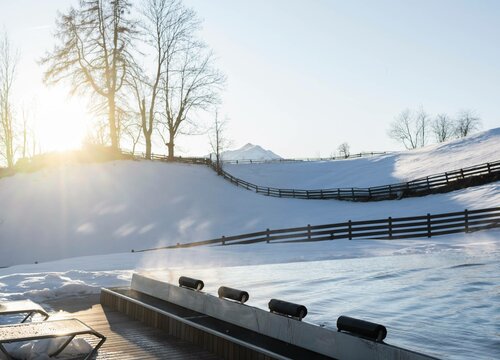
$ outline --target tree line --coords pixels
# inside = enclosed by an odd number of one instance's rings
[[[218,118],[216,111],[226,76],[216,67],[214,54],[199,36],[201,21],[193,10],[183,5],[182,0],[144,0],[136,7],[128,0],[80,0],[75,6],[57,15],[54,47],[39,61],[44,70],[44,83],[49,84],[68,83],[72,93],[90,96],[93,111],[99,120],[87,142],[108,145],[117,152],[125,138],[131,143],[133,152],[140,141],[145,147],[145,158],[151,158],[154,140],[161,140],[168,152],[169,160],[174,158],[177,137],[182,134],[192,134],[198,130],[197,116],[202,111],[214,112],[214,123],[209,141],[218,161],[221,150],[228,146],[224,134],[226,122]],[[433,118],[422,109],[415,111],[407,109],[400,113],[390,126],[389,135],[410,150],[425,145],[433,136],[439,143],[452,138],[466,136],[480,127],[481,119],[471,111],[462,111],[454,119],[446,114],[438,114]],[[12,97],[12,89],[19,57],[5,36],[0,41],[0,153],[9,167],[13,166],[16,152],[21,152],[24,158],[31,148],[34,156],[36,140],[23,116],[21,121],[15,121]],[[350,153],[349,143],[342,143],[338,149],[340,155],[348,157]]]
[[[94,98],[95,110],[106,118],[106,123],[101,126],[96,142],[106,142],[114,149],[120,149],[120,141],[125,135],[130,137],[135,147],[141,136],[144,142],[146,159],[151,157],[153,138],[156,134],[162,139],[168,150],[168,157],[173,159],[176,137],[196,126],[194,115],[198,110],[209,110],[220,101],[219,93],[226,78],[215,66],[213,53],[197,35],[201,23],[194,11],[184,6],[180,0],[144,0],[138,8],[133,8],[129,0],[80,0],[79,5],[59,15],[57,21],[57,41],[54,49],[46,54],[41,63],[46,69],[44,77],[46,83],[51,84],[68,81],[74,93],[90,94]]]
[[[18,51],[14,49],[6,33],[0,34],[0,163],[5,163],[9,168],[14,166],[17,153],[21,157],[34,156],[37,151],[37,144],[35,132],[30,124],[30,112],[25,105],[16,108],[14,98],[14,86],[17,73],[20,56]]]
[[[401,143],[408,149],[415,149],[426,145],[433,139],[439,143],[452,139],[465,137],[478,130],[481,126],[481,119],[473,110],[461,110],[454,118],[444,113],[440,113],[433,117],[422,108],[416,111],[406,109],[399,114],[390,125],[388,132],[389,137]]]

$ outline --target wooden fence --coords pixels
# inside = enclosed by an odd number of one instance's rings
[[[268,196],[287,198],[323,200],[331,199],[353,201],[373,201],[397,199],[447,192],[500,180],[500,160],[432,175],[405,182],[379,186],[364,188],[353,187],[349,188],[311,189],[289,189],[261,186],[238,178],[223,170],[218,170],[215,163],[208,158],[188,157],[175,157],[172,161],[193,164],[200,164],[209,166],[225,179],[235,185],[254,192]],[[153,155],[152,160],[169,161],[165,155]],[[130,156],[138,156],[128,153],[124,153]]]
[[[490,162],[456,170],[428,176],[406,182],[366,188],[339,188],[306,190],[302,189],[285,189],[270,187],[260,186],[235,177],[224,170],[219,174],[235,185],[267,196],[306,199],[331,199],[357,201],[368,201],[396,199],[406,197],[418,196],[451,191],[471,186],[479,185],[495,181],[500,180],[500,161]]]
[[[257,164],[278,163],[301,162],[329,161],[342,160],[356,158],[376,156],[381,155],[387,154],[390,152],[360,152],[362,153],[351,154],[344,156],[334,156],[322,158],[323,157],[311,158],[292,158],[286,159],[282,158],[278,159],[258,160],[245,159],[237,160],[222,160],[222,164]]]
[[[343,160],[348,159],[383,155],[391,152],[362,152],[355,154],[350,154],[347,156],[333,156],[325,158],[317,157],[319,158],[292,158],[286,159],[282,158],[278,159],[256,160],[249,159],[233,160],[222,160],[222,164],[256,164],[279,163],[302,162],[327,161]],[[208,157],[181,157],[177,156],[172,160],[175,162],[202,164],[210,164],[214,161]],[[122,153],[128,156],[139,158],[145,158],[145,153],[135,153],[126,150],[122,150]],[[159,154],[151,154],[151,160],[168,161],[168,156]]]
[[[187,243],[141,250],[132,250],[132,252],[142,252],[156,250],[192,247],[206,245],[235,245],[259,243],[282,243],[320,241],[347,239],[352,240],[361,239],[390,240],[412,238],[432,237],[457,233],[466,233],[495,228],[500,228],[500,207],[491,208],[438,214],[427,214],[422,216],[394,218],[390,217],[382,219],[363,221],[349,221],[338,223],[272,230],[268,229],[262,231],[233,236],[224,236],[214,239]]]

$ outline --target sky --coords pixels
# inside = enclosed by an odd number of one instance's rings
[[[500,127],[500,1],[342,1],[324,0],[306,1],[264,0],[242,1],[218,0],[185,0],[185,4],[193,8],[204,22],[200,35],[216,53],[218,67],[228,76],[219,113],[228,118],[228,135],[235,149],[247,143],[258,144],[285,157],[330,156],[342,142],[349,142],[352,152],[366,151],[399,150],[403,147],[387,136],[388,125],[402,110],[423,108],[430,114],[446,113],[453,116],[462,109],[473,109],[483,120],[483,129]],[[21,58],[17,82],[18,99],[29,107],[42,132],[47,132],[44,146],[49,149],[55,133],[66,133],[69,142],[82,134],[91,115],[86,111],[86,99],[68,98],[65,86],[46,88],[41,81],[43,69],[36,62],[56,44],[53,36],[56,13],[67,9],[72,2],[68,0],[0,0],[0,27],[7,31],[13,45],[19,49]],[[203,155],[210,151],[206,134],[179,139],[180,154]]]

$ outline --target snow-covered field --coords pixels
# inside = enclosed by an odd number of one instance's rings
[[[233,246],[220,246],[135,253],[129,250],[200,240],[261,230],[362,219],[416,215],[500,206],[500,182],[448,193],[417,198],[367,203],[270,198],[233,186],[204,166],[135,161],[119,161],[110,163],[68,166],[0,179],[0,266],[11,266],[0,269],[0,301],[27,298],[42,302],[62,296],[97,293],[102,286],[128,285],[133,271],[155,271],[175,283],[179,274],[199,276],[205,280],[207,291],[212,292],[220,285],[243,287],[251,293],[250,305],[265,307],[270,296],[304,303],[311,310],[307,320],[333,328],[337,315],[347,314],[385,323],[389,329],[388,342],[448,358],[500,358],[500,341],[494,319],[498,318],[500,258],[500,230],[427,239],[390,241],[360,240],[342,240],[305,244],[264,244]],[[262,185],[309,188],[378,185],[500,159],[500,128],[465,139],[414,151],[371,158],[331,162],[227,166],[229,171],[239,177]]]
[[[0,252],[0,266],[39,262],[78,256],[115,253],[164,245],[202,240],[228,235],[271,229],[338,222],[346,220],[376,219],[389,216],[408,216],[497,206],[500,202],[500,183],[495,183],[451,193],[397,201],[366,203],[270,198],[236,187],[219,177],[209,168],[197,165],[170,164],[142,161],[119,161],[111,163],[83,165],[48,169],[29,174],[20,174],[0,180],[0,230],[3,247],[10,250]]]
[[[384,185],[403,182],[430,175],[480,164],[500,160],[500,128],[496,128],[466,138],[429,146],[411,151],[397,152],[379,156],[345,160],[299,163],[283,163],[235,165],[226,165],[225,170],[236,177],[261,186],[303,189],[319,189],[343,187],[364,187]]]

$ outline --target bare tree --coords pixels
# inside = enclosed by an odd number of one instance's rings
[[[346,158],[348,158],[350,155],[350,147],[348,143],[346,142],[345,142],[340,145],[339,145],[338,149],[338,153],[342,156]]]
[[[195,120],[190,116],[198,110],[206,110],[219,101],[219,92],[225,81],[224,75],[214,67],[214,54],[209,51],[204,43],[196,39],[196,33],[200,26],[200,22],[193,11],[185,8],[178,0],[171,0],[170,3],[174,4],[177,22],[175,27],[176,31],[166,31],[166,37],[168,46],[161,76],[162,100],[164,110],[161,114],[162,131],[166,133],[166,143],[168,150],[168,157],[171,161],[174,157],[175,140],[177,136],[185,130],[185,125],[193,125]]]
[[[129,0],[80,0],[77,8],[72,7],[66,14],[60,14],[57,23],[57,31],[56,36],[58,43],[52,52],[47,53],[41,62],[48,67],[45,73],[45,82],[50,83],[57,83],[63,80],[69,80],[72,87],[72,92],[88,92],[105,100],[107,111],[109,135],[113,149],[119,149],[119,135],[120,127],[116,101],[117,95],[122,89],[131,57],[130,52],[130,45],[134,32],[134,23],[128,18],[130,6]]]
[[[12,50],[7,34],[3,34],[2,38],[0,38],[0,154],[6,162],[8,167],[13,167],[14,164],[15,150],[14,144],[15,136],[13,108],[11,96],[15,77],[17,64],[19,60],[18,52]]]
[[[415,120],[417,132],[417,142],[418,146],[422,147],[426,145],[427,141],[428,135],[429,116],[422,107],[420,107],[415,116]]]
[[[227,119],[221,120],[218,116],[218,112],[216,111],[213,125],[209,133],[209,141],[211,148],[213,154],[215,154],[215,165],[217,173],[220,174],[222,171],[223,165],[221,156],[222,152],[226,150],[230,146],[231,142],[226,135]]]
[[[429,116],[422,108],[414,115],[408,108],[400,113],[391,124],[388,133],[389,137],[400,142],[408,149],[414,149],[423,146],[425,146],[428,134]]]
[[[411,111],[408,108],[399,114],[391,124],[390,128],[388,133],[391,138],[402,143],[407,149],[414,149],[418,147],[419,128],[415,123],[413,119]]]
[[[432,123],[432,131],[436,141],[440,143],[448,140],[452,138],[454,134],[454,126],[453,121],[447,114],[441,113],[443,114],[438,114],[435,118]]]
[[[460,138],[466,137],[471,133],[478,130],[481,126],[481,120],[479,116],[475,112],[471,110],[463,110],[459,112],[455,121],[455,135]]]
[[[198,26],[198,22],[193,11],[184,7],[179,0],[146,0],[142,10],[142,42],[138,44],[152,53],[152,61],[148,62],[148,66],[140,66],[138,60],[132,69],[129,84],[136,100],[146,147],[146,158],[151,159],[152,139],[153,132],[157,125],[158,101],[162,88],[160,82],[166,70],[165,63],[172,60],[175,54],[179,49],[179,44],[188,40],[192,35],[192,31]],[[142,52],[138,55],[143,57]]]

